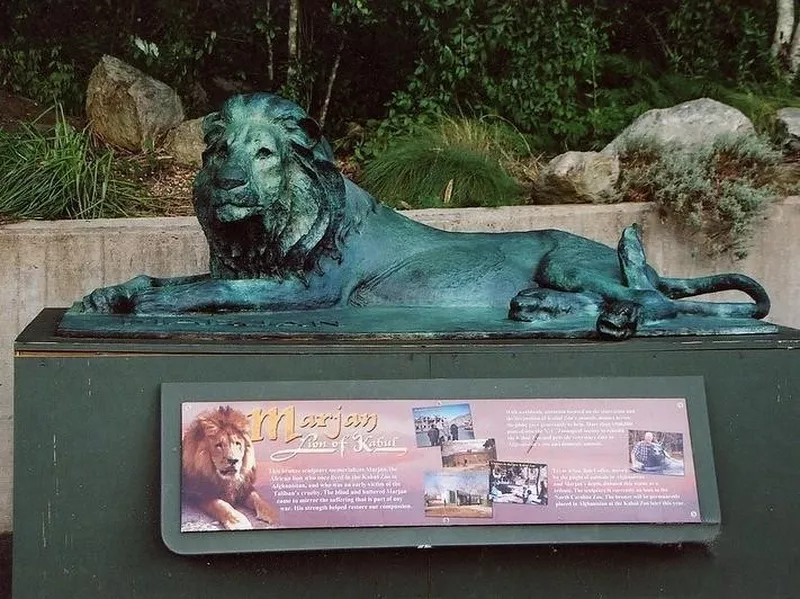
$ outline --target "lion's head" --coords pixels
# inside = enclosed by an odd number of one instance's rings
[[[318,125],[296,104],[270,94],[253,94],[229,98],[220,112],[209,115],[204,119],[203,129],[207,148],[203,155],[203,167],[195,182],[194,193],[195,211],[209,243],[212,276],[222,278],[282,277],[288,274],[304,275],[315,268],[323,254],[339,258],[339,246],[344,236],[344,182],[335,165],[330,147],[321,135]]]
[[[242,413],[229,407],[221,407],[217,409],[204,412],[193,421],[183,436],[182,447],[182,463],[184,478],[199,484],[220,489],[238,488],[252,483],[255,479],[256,464],[253,446],[250,437],[248,420]]]

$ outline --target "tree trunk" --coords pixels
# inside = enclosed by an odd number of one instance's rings
[[[299,28],[300,0],[290,0],[289,11],[288,36],[288,53],[287,76],[286,82],[290,89],[293,89],[296,83],[298,56],[298,36]]]
[[[789,69],[792,74],[796,73],[800,64],[800,21],[798,21],[791,43],[789,54]]]
[[[266,0],[266,13],[268,21],[267,38],[267,44],[268,62],[267,67],[269,90],[272,91],[274,86],[274,57],[272,35],[272,23],[271,0]]]
[[[344,46],[344,39],[342,38],[339,44],[334,62],[329,76],[326,93],[320,115],[319,122],[320,127],[323,128],[324,126],[332,94],[332,91],[339,67]]]
[[[773,56],[778,57],[781,51],[791,44],[793,44],[794,15],[794,0],[776,0],[777,18],[773,42],[771,48]],[[796,33],[794,37],[796,40]]]

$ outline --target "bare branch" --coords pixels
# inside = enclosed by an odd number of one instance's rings
[[[331,72],[328,79],[328,83],[326,93],[319,120],[320,127],[324,127],[334,84],[340,64],[344,45],[344,38],[342,38],[339,45]]]

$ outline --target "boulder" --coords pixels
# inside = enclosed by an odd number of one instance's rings
[[[539,173],[534,183],[533,190],[535,202],[543,204],[580,203],[601,203],[613,200],[615,186],[619,177],[620,167],[618,157],[614,154],[603,154],[596,152],[584,152],[570,151],[553,158]]]
[[[792,107],[788,107],[777,110],[776,123],[777,134],[783,149],[786,154],[800,154],[800,108]]]
[[[86,111],[92,131],[108,143],[126,149],[138,151],[159,140],[170,130],[183,121],[184,115],[182,104],[176,92],[163,82],[158,81],[115,57],[104,55],[91,73],[87,91]]]
[[[202,166],[202,154],[205,148],[203,137],[202,127],[203,117],[195,119],[188,120],[181,123],[168,134],[165,142],[164,149],[178,164],[198,168]]]
[[[714,140],[717,136],[725,134],[742,134],[755,132],[752,122],[741,112],[735,108],[708,98],[701,98],[663,109],[653,109],[642,114],[618,136],[602,150],[602,154],[613,154],[618,152],[624,140],[630,137],[649,137],[660,143],[672,145],[679,149],[693,149]]]

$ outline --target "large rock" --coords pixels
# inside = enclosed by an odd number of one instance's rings
[[[185,121],[180,124],[174,129],[168,133],[165,144],[164,149],[177,163],[185,166],[198,167],[202,167],[202,154],[205,148],[203,137],[202,127],[203,117]]]
[[[613,199],[614,188],[619,177],[620,167],[618,157],[613,154],[603,154],[596,152],[582,152],[570,151],[553,158],[540,172],[534,184],[533,194],[535,202],[540,204],[593,203],[607,202]]]
[[[126,149],[138,151],[159,140],[170,130],[183,121],[184,115],[182,104],[176,92],[167,85],[148,76],[139,70],[112,56],[104,55],[91,73],[88,86],[86,108],[91,130],[108,143]]]
[[[800,108],[792,107],[788,107],[777,110],[776,123],[776,129],[783,149],[785,153],[795,155],[800,153]]]
[[[683,103],[666,109],[654,109],[646,112],[640,116],[609,144],[602,150],[603,154],[618,153],[624,140],[633,137],[649,137],[658,142],[670,144],[677,148],[692,149],[714,140],[717,136],[725,134],[735,134],[754,133],[753,124],[744,114],[735,108],[708,98],[703,98]]]

